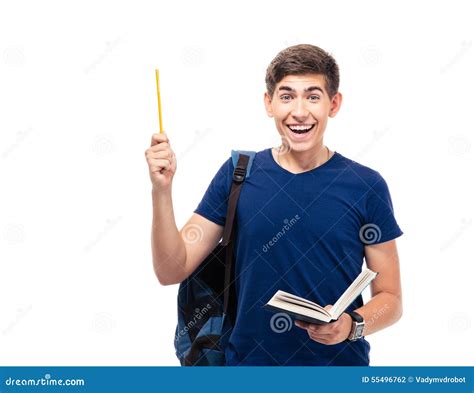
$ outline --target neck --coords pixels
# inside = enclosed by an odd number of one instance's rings
[[[284,147],[277,151],[277,162],[283,167],[293,173],[299,173],[313,169],[327,162],[332,155],[332,153],[322,142],[315,147],[315,148],[308,151],[304,151],[300,152],[292,150],[285,152],[286,151]]]

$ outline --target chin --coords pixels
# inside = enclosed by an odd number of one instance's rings
[[[297,152],[302,152],[309,151],[313,149],[317,146],[317,141],[310,140],[308,141],[295,141],[290,138],[291,137],[285,136],[286,143],[288,143],[290,147],[291,150]]]

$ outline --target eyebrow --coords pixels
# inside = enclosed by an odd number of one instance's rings
[[[324,94],[324,92],[322,88],[318,86],[311,86],[305,89],[304,88],[304,92],[310,92],[315,90],[319,90],[320,92]],[[292,92],[296,92],[295,89],[294,89],[289,86],[280,86],[278,90],[278,91],[283,90]]]

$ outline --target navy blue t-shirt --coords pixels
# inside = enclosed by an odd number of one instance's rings
[[[365,339],[333,345],[324,345],[311,340],[305,330],[293,325],[291,320],[262,308],[279,289],[316,302],[321,305],[334,304],[361,271],[364,257],[364,245],[389,241],[403,234],[396,221],[387,184],[378,172],[355,162],[336,152],[325,164],[306,172],[294,174],[281,167],[274,159],[270,148],[259,152],[255,156],[250,176],[243,185],[237,208],[237,222],[235,274],[238,303],[236,322],[226,349],[226,365],[296,365],[301,366],[324,365],[368,365],[370,345]],[[233,169],[232,159],[230,157],[217,172],[195,212],[219,225],[225,225],[227,206],[226,199],[230,191]],[[360,295],[347,310],[355,310],[364,304]]]

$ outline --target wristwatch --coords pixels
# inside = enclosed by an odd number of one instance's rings
[[[363,332],[365,324],[363,317],[361,315],[354,311],[350,312],[346,312],[351,316],[352,320],[352,326],[351,331],[348,337],[349,342],[350,341],[355,341],[361,339],[363,336]]]

